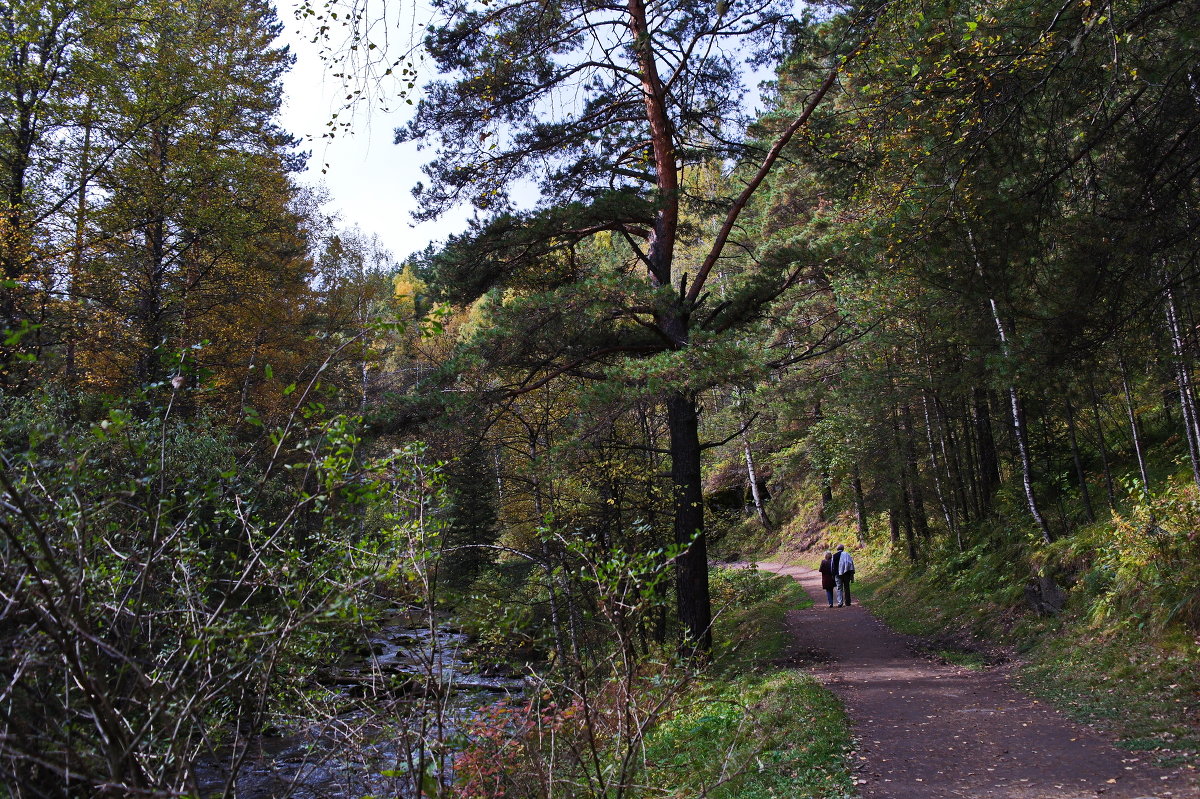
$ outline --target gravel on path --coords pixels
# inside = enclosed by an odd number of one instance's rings
[[[758,562],[758,568],[790,576],[799,581],[815,602],[814,607],[789,612],[787,621],[794,640],[794,655],[841,698],[851,719],[856,742],[856,776],[862,799],[1142,799],[1200,799],[1194,775],[1155,768],[1144,756],[1117,748],[1086,726],[1072,722],[1061,713],[1012,687],[1006,667],[977,670],[942,664],[913,654],[913,640],[891,630],[859,605],[829,608],[817,572],[809,568]]]

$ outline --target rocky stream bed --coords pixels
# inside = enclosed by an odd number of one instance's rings
[[[423,764],[426,775],[437,775],[445,769],[462,726],[481,706],[523,694],[527,681],[518,674],[483,673],[461,657],[468,638],[444,620],[435,631],[402,614],[392,618],[367,638],[370,650],[350,655],[322,678],[323,686],[345,700],[343,709],[319,719],[297,718],[282,731],[255,736],[231,781],[231,767],[210,763],[197,768],[203,796],[220,796],[231,786],[237,799],[357,799],[364,796],[410,797],[417,794],[415,773]]]

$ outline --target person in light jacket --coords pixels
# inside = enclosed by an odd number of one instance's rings
[[[854,578],[854,562],[848,551],[844,551],[844,545],[839,544],[832,561],[834,565],[833,570],[836,578],[837,596],[837,607],[851,606],[851,595],[850,586]]]
[[[833,553],[827,550],[818,568],[821,578],[822,587],[826,593],[829,607],[834,607],[834,591],[836,584],[832,569],[832,563]]]

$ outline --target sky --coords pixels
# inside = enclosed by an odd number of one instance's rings
[[[375,234],[399,261],[437,240],[464,229],[470,212],[464,209],[435,222],[414,225],[409,212],[416,206],[410,190],[423,177],[419,169],[427,154],[418,152],[414,144],[393,145],[394,129],[406,121],[411,106],[395,102],[390,113],[360,107],[349,132],[341,132],[332,140],[321,138],[345,91],[340,80],[329,75],[331,71],[319,56],[318,47],[302,34],[294,17],[292,0],[278,0],[278,15],[285,30],[280,40],[289,45],[297,60],[284,81],[285,99],[282,114],[282,126],[303,142],[301,148],[311,153],[308,171],[300,176],[301,183],[325,187],[330,199],[324,210],[338,216],[338,228],[359,228],[369,236]]]
[[[409,215],[416,205],[410,189],[423,178],[420,168],[429,153],[418,152],[415,144],[394,145],[394,130],[407,120],[412,107],[400,101],[390,103],[392,111],[371,110],[371,103],[362,103],[348,132],[339,131],[333,140],[322,138],[332,114],[337,111],[347,89],[320,57],[318,48],[295,19],[294,10],[300,0],[277,0],[279,18],[286,32],[280,38],[289,45],[297,60],[284,80],[285,96],[282,118],[283,127],[303,141],[302,148],[311,152],[308,171],[300,177],[303,183],[325,187],[330,199],[325,212],[337,215],[339,228],[357,227],[369,236],[375,234],[398,260],[465,229],[471,210],[464,208],[453,211],[436,221],[415,225]],[[374,31],[373,39],[382,43],[385,35],[401,45],[415,38],[432,12],[422,0],[351,0],[340,8],[355,4],[370,14],[390,10],[406,15],[403,20],[392,19],[387,28]],[[751,89],[746,101],[753,108],[760,100],[755,84],[772,76],[768,69],[746,73]],[[428,78],[429,69],[417,63],[418,81]]]

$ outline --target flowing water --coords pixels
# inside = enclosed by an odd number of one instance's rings
[[[237,772],[234,795],[239,799],[358,799],[366,795],[415,798],[413,767],[423,751],[430,762],[425,773],[436,774],[444,766],[461,726],[481,706],[521,695],[527,684],[520,675],[485,674],[460,656],[469,639],[444,621],[436,630],[417,625],[413,617],[395,616],[368,637],[370,653],[346,658],[342,666],[330,673],[326,683],[345,700],[345,710],[322,720],[296,720],[285,734],[257,736]],[[204,795],[220,795],[229,777],[229,769],[210,764],[198,769]]]

